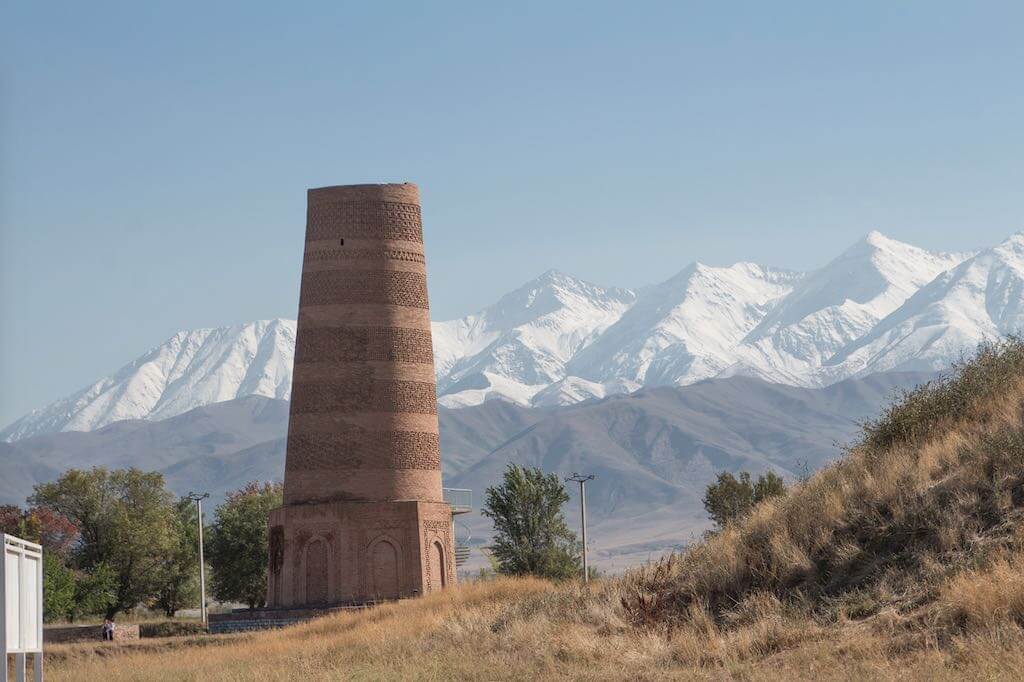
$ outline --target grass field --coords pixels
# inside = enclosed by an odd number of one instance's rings
[[[47,676],[55,680],[467,679],[471,680],[590,679],[1019,679],[1024,676],[1024,357],[1024,344],[1014,341],[984,351],[950,378],[904,396],[873,424],[838,464],[823,470],[779,500],[759,506],[750,516],[685,552],[586,587],[575,583],[557,585],[534,579],[504,579],[465,585],[439,594],[356,613],[344,613],[280,631],[245,636],[186,638],[113,647],[83,646],[52,647]]]
[[[898,613],[888,612],[859,621],[819,624],[798,614],[790,616],[769,599],[751,611],[747,624],[718,627],[706,619],[670,633],[638,630],[626,622],[610,600],[616,589],[607,582],[590,591],[533,580],[502,580],[465,586],[413,602],[384,606],[372,612],[339,615],[284,630],[253,635],[177,639],[112,646],[68,645],[48,652],[47,677],[53,680],[143,680],[418,679],[525,680],[541,678],[604,679],[734,678],[859,679],[885,677],[923,680],[1017,678],[1024,667],[1024,641],[1018,627],[987,628],[945,644],[906,641],[899,635],[907,623]]]

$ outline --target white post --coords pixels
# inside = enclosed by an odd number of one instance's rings
[[[203,529],[203,524],[202,501],[197,499],[198,515],[199,560],[200,574],[201,602],[201,618],[203,626],[207,626],[207,609],[205,589],[205,569],[204,552]]]
[[[582,538],[583,550],[582,555],[583,565],[584,583],[589,582],[589,572],[587,548],[587,541],[586,530],[587,526],[586,521],[585,486],[585,481],[580,480],[581,509],[582,531]]]
[[[594,479],[595,475],[582,475],[574,472],[572,476],[565,479],[566,482],[572,481],[579,483],[580,488],[581,508],[582,546],[583,579],[585,583],[589,581],[589,570],[587,550],[586,521],[585,488],[585,483]]]
[[[201,600],[201,620],[204,627],[208,626],[207,610],[205,588],[205,568],[204,553],[202,500],[209,497],[209,493],[198,494],[190,491],[188,498],[195,501],[197,506],[198,540],[200,580]]]

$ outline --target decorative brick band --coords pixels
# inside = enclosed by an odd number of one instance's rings
[[[426,382],[397,380],[375,381],[373,403],[375,411],[405,413],[436,414],[437,408],[436,387],[433,382]]]
[[[322,270],[303,272],[300,296],[300,308],[309,305],[322,305],[352,303],[364,304],[368,303],[387,304],[425,309],[429,308],[427,294],[426,277],[423,273],[399,271],[365,271]]]
[[[327,471],[364,468],[377,469],[397,469],[436,470],[440,468],[440,446],[438,433],[402,431],[368,431],[354,426],[339,432],[295,434],[288,437],[286,467],[290,471]]]
[[[357,202],[323,202],[308,206],[306,241],[323,239],[356,238],[371,238],[423,242],[420,205],[392,202]]]
[[[372,370],[367,369],[343,384],[320,382],[294,382],[291,403],[291,414],[333,412],[378,412],[436,414],[436,390],[433,382],[393,380],[372,380]]]
[[[355,362],[364,361],[391,361],[424,364],[433,364],[432,340],[430,331],[395,327],[316,327],[303,329],[297,343],[295,363],[322,361]]]
[[[399,250],[346,249],[340,248],[321,249],[305,252],[304,260],[308,262],[329,261],[347,259],[376,260],[394,260],[424,264],[426,259],[423,254],[409,251]]]

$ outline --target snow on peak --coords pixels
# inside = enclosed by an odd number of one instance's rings
[[[88,431],[125,419],[160,420],[181,414],[196,407],[250,395],[287,399],[290,393],[295,337],[295,322],[290,320],[274,319],[215,329],[206,328],[180,332],[114,373],[67,397],[21,418],[0,432],[0,440],[11,441],[53,431]]]
[[[636,304],[597,340],[571,360],[567,369],[569,374],[597,382],[625,379],[644,384],[688,383],[715,375],[733,362],[731,350],[792,287],[801,275],[748,263],[739,263],[726,267],[715,267],[694,263],[663,283],[645,289]]]
[[[564,377],[565,364],[633,305],[637,295],[631,290],[601,287],[554,270],[550,270],[501,298],[497,303],[475,314],[456,320],[436,322],[432,325],[439,390],[441,394],[455,392],[469,380],[481,375],[504,377],[514,382],[519,389],[506,389],[519,396],[531,395],[541,388]]]
[[[944,272],[905,300],[901,305],[868,332],[849,344],[825,363],[821,370],[824,381],[888,370],[931,370],[945,368],[962,353],[973,351],[979,343],[1024,330],[1024,235],[1017,233],[997,246],[982,251]]]
[[[722,267],[694,262],[663,282],[635,290],[603,287],[551,269],[472,315],[431,324],[440,404],[457,408],[493,399],[538,406],[562,405],[632,391],[643,385],[686,384],[714,376],[748,375],[782,383],[817,386],[876,371],[934,369],[944,366],[984,340],[1024,330],[1024,233],[1014,234],[999,245],[972,255],[930,252],[871,231],[817,271],[796,273],[744,262]],[[51,431],[95,429],[120,419],[163,419],[202,405],[249,395],[289,398],[296,323],[279,319],[221,328],[180,332],[115,373],[43,409],[26,415],[0,432],[0,439],[13,440]]]
[[[852,245],[838,257],[802,280],[788,297],[767,315],[745,339],[739,351],[737,364],[730,371],[787,383],[818,383],[815,374],[818,367],[845,346],[866,333],[922,286],[964,259],[967,255],[935,253],[890,238],[877,231],[872,231]]]

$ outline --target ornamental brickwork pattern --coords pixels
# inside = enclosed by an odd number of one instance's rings
[[[317,270],[303,272],[300,294],[300,308],[311,305],[350,304],[380,304],[429,309],[425,274],[405,271]]]
[[[440,465],[440,446],[438,434],[434,433],[403,431],[372,431],[350,426],[341,431],[329,433],[303,433],[289,436],[287,443],[287,469],[297,471],[330,471],[361,468],[407,470],[436,470]]]
[[[432,571],[428,569],[425,576],[427,592],[439,590],[446,584],[452,583],[454,579],[454,570],[453,557],[447,555],[449,550],[453,545],[451,537],[452,525],[450,521],[432,520],[428,519],[422,522],[423,532],[423,565],[428,567],[432,565],[430,554],[434,542],[439,542],[443,550],[441,567],[446,574],[443,578],[439,575],[434,575]]]
[[[396,380],[373,380],[372,369],[364,368],[347,378],[344,383],[326,382],[294,382],[291,409],[291,414],[363,412],[367,411],[397,413],[436,414],[436,386],[431,382]]]
[[[341,259],[377,260],[394,260],[424,264],[425,260],[424,254],[401,250],[329,248],[331,249],[315,249],[306,252],[304,256],[305,262],[317,262]]]
[[[302,343],[297,346],[295,364],[322,361],[352,362],[369,361],[391,361],[433,365],[432,339],[430,331],[395,327],[303,327],[302,332]]]
[[[366,238],[413,241],[423,243],[420,205],[391,202],[373,202],[355,201],[351,202],[322,202],[309,206],[307,221],[307,241],[347,238]]]
[[[352,603],[422,594],[455,582],[450,508],[442,502],[436,392],[418,188],[410,184],[325,187],[308,191],[307,221],[285,473],[284,506],[270,513],[268,590],[272,607],[292,607],[341,601]]]

